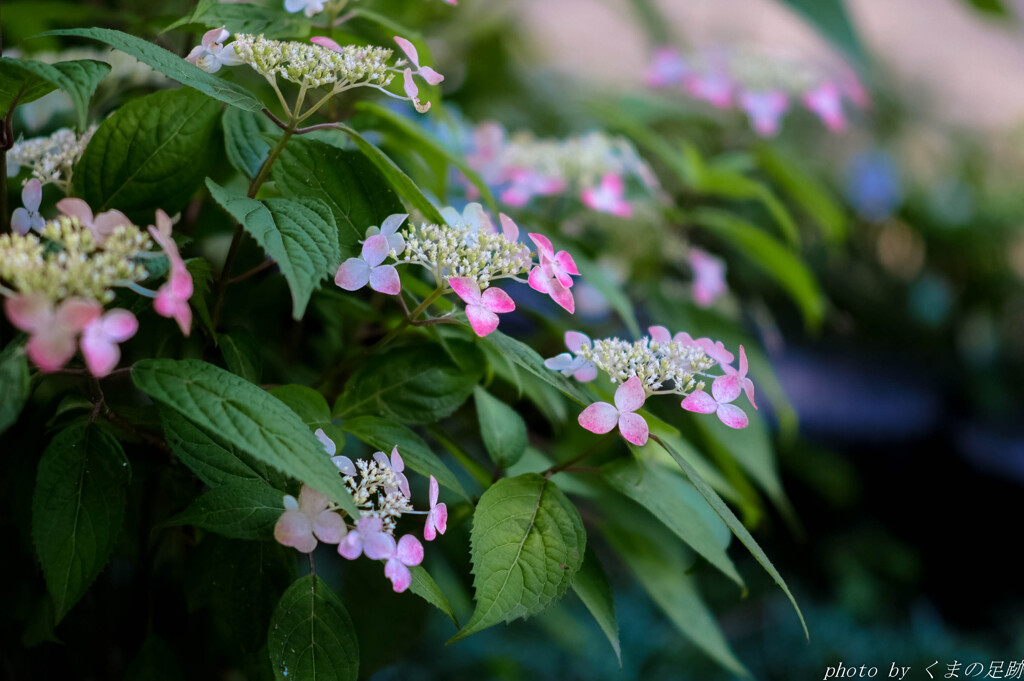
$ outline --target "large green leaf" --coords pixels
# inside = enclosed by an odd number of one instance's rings
[[[654,540],[644,532],[610,525],[602,526],[602,532],[655,603],[662,609],[679,631],[719,664],[738,675],[749,676],[749,672],[735,656],[711,612],[700,596],[693,578],[686,575],[686,561],[680,547],[672,542],[671,536]]]
[[[775,280],[789,295],[801,310],[807,326],[813,329],[819,328],[824,318],[826,305],[825,295],[811,272],[795,254],[764,232],[742,218],[724,211],[713,209],[698,209],[688,215],[694,222],[718,237],[725,243],[737,250],[755,265]]]
[[[693,487],[671,470],[629,459],[619,459],[602,466],[602,473],[613,488],[646,508],[695,551],[744,589],[744,583],[726,552],[727,543],[720,540],[721,535],[712,524],[722,525],[720,521]]]
[[[842,241],[848,230],[848,221],[838,201],[816,176],[804,169],[799,161],[786,155],[774,145],[763,142],[758,148],[757,156],[760,166],[818,225],[827,239],[833,242]]]
[[[79,118],[79,127],[84,129],[87,122],[88,104],[98,84],[110,71],[110,64],[92,60],[77,60],[60,62],[52,64],[28,60],[21,60],[4,57],[0,59],[0,116],[6,115],[12,105],[26,104],[56,89],[60,89],[69,95]]]
[[[270,146],[263,136],[279,133],[279,129],[264,114],[231,107],[224,112],[222,120],[224,135],[225,150],[229,161],[234,168],[250,179],[254,178],[268,155]]]
[[[344,150],[317,140],[297,138],[287,144],[272,169],[273,178],[279,190],[286,196],[304,197],[322,200],[330,207],[337,225],[337,239],[343,255],[355,255],[368,227],[380,224],[388,215],[404,212],[397,195],[374,165],[360,152]]]
[[[536,473],[499,480],[483,494],[474,513],[471,541],[476,609],[470,621],[448,643],[454,642],[503,621],[507,622],[537,614],[559,599],[569,587],[583,562],[586,536],[579,513],[565,495],[549,480]]]
[[[344,433],[340,427],[334,424],[326,399],[322,394],[307,386],[291,384],[272,388],[269,392],[283,402],[297,414],[313,432],[320,429],[334,442],[338,451],[343,450],[345,442]]]
[[[163,90],[132,100],[123,106],[101,124],[85,150],[74,177],[77,192],[98,212],[114,208],[123,211],[138,224],[152,224],[154,205],[172,215],[181,210],[202,182],[214,163],[216,151],[214,141],[220,116],[220,107],[216,101],[193,89]]]
[[[785,581],[760,546],[731,510],[718,495],[701,477],[689,462],[662,439],[655,437],[651,437],[669,453],[700,493],[725,522],[737,537],[780,587],[786,595],[796,611],[804,630],[805,635],[809,635],[805,621],[801,611]]]
[[[28,365],[22,342],[16,339],[9,343],[0,354],[0,385],[4,386],[0,394],[0,434],[16,422],[30,394],[30,378]]]
[[[417,434],[400,423],[384,418],[373,416],[362,416],[344,420],[341,428],[369,445],[389,454],[394,446],[398,446],[400,454],[408,467],[420,474],[426,476],[434,475],[440,485],[452,490],[466,499],[469,498],[459,481],[451,471],[430,449],[426,442]]]
[[[244,329],[240,329],[219,335],[219,348],[227,368],[233,373],[255,384],[259,384],[262,373],[262,361],[260,343],[252,333]]]
[[[203,25],[209,28],[227,27],[234,34],[242,33],[255,35],[262,34],[269,39],[303,39],[308,36],[311,28],[309,19],[302,16],[287,13],[282,6],[268,6],[255,3],[227,3],[214,2],[209,4],[199,3],[192,15],[175,22],[169,29],[186,23]]]
[[[109,434],[94,424],[78,422],[54,436],[40,460],[32,503],[32,535],[48,589],[53,599],[56,621],[60,620],[83,595],[105,566],[123,522],[130,469],[120,444]]]
[[[591,545],[587,545],[583,563],[572,584],[574,590],[591,613],[611,644],[621,668],[621,649],[618,626],[611,589],[607,576]]]
[[[412,580],[409,587],[410,591],[436,607],[442,612],[449,617],[455,626],[459,626],[457,618],[446,596],[423,566],[415,566],[410,569]]]
[[[479,350],[472,344],[460,341],[449,341],[448,345],[461,358],[458,364],[439,345],[425,344],[394,349],[363,364],[354,372],[334,407],[334,414],[346,417],[370,414],[379,414],[410,424],[430,424],[450,415],[467,400],[483,373],[483,359]]]
[[[261,201],[227,190],[208,178],[206,182],[212,196],[227,212],[233,216],[279,266],[289,285],[293,302],[293,317],[297,320],[302,318],[312,292],[339,262],[341,257],[336,236],[337,228],[330,208],[322,201],[313,198],[299,199],[274,198]]]
[[[116,30],[101,28],[55,30],[40,35],[45,36],[71,36],[87,38],[99,41],[128,54],[174,80],[200,91],[213,98],[230,105],[258,113],[264,107],[257,97],[240,85],[205,72],[172,52],[140,38]]]
[[[847,12],[844,0],[781,0],[787,5],[799,13],[820,31],[828,41],[840,49],[851,59],[863,66],[867,65],[868,55]]]
[[[260,461],[311,486],[327,496],[355,518],[359,513],[337,470],[319,442],[298,416],[280,401],[251,383],[213,365],[196,360],[141,360],[132,369],[132,378],[137,388],[165,406],[178,412],[203,429],[217,434]]]
[[[183,511],[166,522],[165,526],[192,525],[230,538],[250,540],[266,540],[272,538],[274,526],[285,510],[283,503],[283,493],[260,480],[241,480],[220,485],[206,492],[196,499]]]
[[[283,594],[272,617],[267,642],[271,664],[277,681],[357,681],[359,665],[359,648],[353,624],[341,601],[318,576],[309,575],[294,582]]]
[[[550,370],[544,366],[544,359],[532,348],[518,340],[510,337],[500,331],[496,330],[486,337],[485,341],[490,343],[502,354],[518,366],[524,369],[579,404],[585,406],[590,404],[591,400],[578,384],[568,379],[559,372]]]
[[[513,465],[522,457],[528,443],[527,430],[524,420],[514,409],[491,395],[478,385],[475,389],[475,401],[481,435],[488,452],[494,462],[505,469]]]
[[[357,131],[340,123],[336,126],[351,138],[362,153],[373,163],[395,190],[401,196],[415,209],[421,213],[427,221],[441,225],[444,221],[437,209],[401,168],[377,147],[367,140]]]

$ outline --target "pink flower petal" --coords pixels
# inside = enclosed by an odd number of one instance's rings
[[[380,234],[387,236],[394,234],[402,224],[409,216],[409,214],[392,214],[383,221],[380,227]]]
[[[104,315],[102,324],[103,328],[103,333],[111,340],[120,343],[127,341],[134,336],[138,329],[138,321],[134,314],[127,310],[123,309],[114,309]]]
[[[310,38],[311,42],[327,49],[337,52],[341,52],[342,48],[336,41],[324,36],[317,36]]]
[[[20,235],[24,235],[31,231],[33,224],[33,218],[31,213],[24,208],[16,208],[11,217],[11,228],[13,232]]]
[[[394,40],[399,46],[413,65],[418,69],[420,68],[418,53],[414,45],[408,40],[399,36],[394,36]]]
[[[740,429],[747,427],[749,423],[747,415],[737,406],[730,404],[720,404],[717,413],[720,420],[726,425],[731,428]]]
[[[512,298],[502,289],[495,287],[490,287],[481,294],[481,304],[487,309],[496,313],[507,313],[515,310],[515,304]]]
[[[499,319],[497,315],[481,305],[470,304],[466,308],[467,317],[474,332],[480,337],[485,337],[496,329],[499,323]]]
[[[48,328],[30,337],[26,349],[29,358],[44,372],[50,372],[60,370],[71,358],[75,352],[75,333],[62,328]]]
[[[618,423],[620,433],[626,440],[635,445],[642,446],[646,444],[649,436],[649,428],[644,418],[637,414],[633,413],[624,413],[620,415]]]
[[[331,460],[343,475],[354,476],[357,474],[357,470],[352,460],[346,456],[340,455],[331,457]]]
[[[303,485],[301,489],[298,501],[300,510],[312,518],[324,511],[330,506],[330,500],[324,495],[308,485]]]
[[[620,412],[633,412],[642,407],[646,399],[646,394],[641,381],[637,376],[633,376],[618,387],[615,393],[614,398],[615,405]]]
[[[561,269],[566,273],[572,275],[579,275],[578,269],[571,255],[567,252],[563,250],[558,252],[555,257],[555,259]]]
[[[401,281],[397,269],[392,265],[381,265],[370,269],[369,282],[371,289],[389,295],[398,295],[401,290]]]
[[[448,515],[446,504],[440,503],[433,507],[430,512],[433,526],[440,534],[444,534],[446,532],[446,528]]]
[[[433,68],[426,66],[420,68],[419,74],[428,84],[436,86],[444,80],[444,76],[433,69]]]
[[[468,304],[475,305],[481,303],[482,297],[479,285],[475,279],[470,277],[457,277],[448,279],[448,284],[461,299]]]
[[[75,198],[66,198],[57,202],[56,207],[61,214],[71,218],[77,218],[83,226],[88,226],[92,224],[93,220],[93,212],[87,203],[83,200]]]
[[[542,268],[536,265],[530,272],[528,279],[529,286],[540,293],[548,294],[548,284],[550,277],[545,275]]]
[[[549,280],[549,295],[555,302],[571,314],[574,313],[575,304],[571,290],[565,287],[555,279]]]
[[[715,413],[719,406],[712,396],[702,390],[689,394],[681,403],[682,408],[688,411],[697,413],[708,414]]]
[[[370,268],[362,258],[349,258],[342,264],[337,273],[335,279],[336,285],[348,291],[354,291],[359,289],[369,283],[370,277]]]
[[[394,556],[404,564],[410,567],[419,565],[422,561],[424,556],[424,550],[422,545],[416,537],[410,534],[401,537],[398,542],[396,551]]]
[[[77,298],[70,298],[61,303],[56,312],[56,324],[76,333],[82,330],[89,324],[101,316],[103,309],[99,302]]]
[[[331,511],[323,511],[315,517],[313,524],[313,532],[317,539],[326,543],[333,544],[338,544],[347,535],[347,528],[343,519],[337,512]]]
[[[612,405],[605,402],[597,402],[590,405],[579,415],[578,420],[579,425],[589,431],[594,433],[601,434],[607,433],[614,429],[618,423],[619,419],[619,411]]]
[[[397,473],[402,473],[405,468],[404,461],[401,456],[396,445],[391,452],[390,459],[391,468]]]
[[[349,560],[355,560],[362,554],[363,548],[362,534],[357,530],[351,531],[339,542],[337,550],[341,556]]]
[[[275,525],[274,532],[275,539],[282,545],[292,547],[304,553],[311,553],[315,548],[318,542],[313,535],[313,528],[310,520],[303,512],[290,510],[283,513]]]
[[[397,559],[392,559],[387,561],[385,568],[385,576],[392,582],[393,590],[397,593],[402,593],[411,585],[411,571]]]
[[[208,49],[212,47],[217,43],[220,43],[230,36],[229,32],[225,30],[225,26],[222,26],[205,32],[201,40],[201,45]]]
[[[363,537],[363,550],[366,556],[373,560],[380,560],[390,558],[394,556],[396,549],[396,544],[393,537],[383,532],[375,532]]]
[[[572,331],[566,331],[564,338],[566,346],[572,353],[577,354],[581,351],[582,348],[591,348],[591,340],[587,335],[580,332]]]
[[[29,333],[33,333],[42,329],[53,322],[54,316],[52,303],[46,295],[38,293],[22,294],[4,299],[4,308],[6,316],[16,328]]]
[[[41,203],[42,193],[42,185],[39,179],[31,178],[25,185],[22,192],[22,202],[24,206],[29,212],[34,213],[38,212]]]
[[[591,362],[586,365],[575,372],[573,376],[577,381],[585,383],[592,381],[597,378],[598,372],[596,365]]]
[[[363,244],[361,254],[362,259],[372,268],[378,266],[385,260],[389,253],[390,247],[386,235],[378,234],[368,238]]]
[[[111,210],[96,216],[91,226],[90,230],[99,243],[105,243],[106,238],[112,234],[117,227],[132,225],[131,221],[124,214],[117,210]]]
[[[435,540],[437,536],[437,532],[434,523],[434,509],[428,512],[425,522],[423,534],[425,540],[429,542]]]
[[[545,259],[554,259],[554,254],[553,247],[549,239],[544,235],[537,233],[528,233],[528,235],[537,247],[538,254],[542,260]]]
[[[515,222],[504,213],[498,215],[502,227],[502,231],[507,241],[514,243],[519,239],[519,229]]]
[[[733,401],[740,395],[742,388],[740,380],[737,375],[724,375],[716,378],[712,384],[712,395],[716,401],[720,404],[728,403]]]
[[[666,343],[672,340],[671,334],[667,328],[663,326],[652,326],[648,328],[648,333],[652,340],[658,343]]]
[[[431,509],[436,506],[439,495],[439,485],[435,477],[431,474],[429,481],[428,493],[429,503]]]
[[[314,434],[325,450],[328,455],[333,457],[337,450],[337,447],[335,443],[331,438],[327,436],[323,429],[319,427]]]
[[[118,344],[113,342],[103,333],[102,322],[98,320],[86,328],[81,338],[81,349],[88,368],[91,374],[96,377],[103,377],[109,374],[117,365],[120,359],[120,350]]]

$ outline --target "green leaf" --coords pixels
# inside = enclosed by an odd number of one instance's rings
[[[123,523],[130,470],[120,444],[109,434],[93,424],[78,422],[56,435],[45,450],[40,461],[32,503],[32,532],[33,540],[55,608],[55,621],[59,621],[84,594],[105,566]]]
[[[217,486],[197,498],[183,511],[164,523],[163,526],[192,525],[230,538],[250,540],[272,539],[274,526],[285,510],[283,503],[283,492],[275,489],[260,480],[241,480]]]
[[[652,438],[669,453],[700,493],[725,522],[737,537],[780,587],[793,605],[803,627],[805,636],[810,636],[802,613],[786,583],[754,538],[717,494],[701,477],[689,462],[671,447],[659,438]]]
[[[838,201],[815,175],[805,170],[801,163],[783,153],[773,145],[765,143],[759,146],[757,154],[760,167],[800,205],[803,209],[818,225],[827,239],[833,242],[840,242],[848,233],[848,221]]]
[[[592,547],[588,545],[585,551],[583,563],[572,584],[573,589],[588,609],[608,639],[618,660],[620,669],[622,667],[619,631],[610,584],[603,568]]]
[[[823,36],[861,66],[868,65],[868,55],[848,14],[843,0],[783,0],[783,2],[801,15],[820,31]]]
[[[194,292],[192,297],[189,301],[190,305],[195,309],[196,313],[216,343],[219,337],[214,328],[207,303],[206,297],[209,292],[213,275],[211,266],[205,258],[192,258],[185,261],[186,267],[192,276]]]
[[[411,119],[400,115],[375,102],[361,101],[356,104],[355,109],[371,115],[386,128],[396,132],[422,154],[426,152],[441,158],[449,165],[456,167],[478,191],[490,210],[495,213],[500,212],[500,207],[497,203],[490,188],[476,171],[469,165],[461,154],[454,153],[438,142],[435,136],[429,133],[421,126]]]
[[[584,407],[590,404],[591,400],[578,384],[570,381],[559,372],[550,370],[544,366],[544,359],[532,348],[518,340],[510,337],[500,331],[496,330],[487,336],[485,340],[490,343],[500,352],[517,365]]]
[[[101,124],[86,148],[74,177],[77,193],[90,204],[97,213],[114,208],[123,211],[138,224],[152,224],[154,207],[158,206],[172,216],[182,209],[208,173],[215,159],[213,144],[220,116],[220,106],[212,99],[194,90],[180,89],[161,91],[132,100],[120,108]]]
[[[389,454],[396,444],[407,466],[421,475],[428,476],[433,475],[440,484],[467,499],[469,498],[459,481],[451,471],[430,449],[426,442],[417,434],[400,423],[375,416],[363,416],[344,420],[342,429],[371,446]]]
[[[483,358],[479,350],[471,344],[461,341],[449,341],[448,345],[462,361],[459,365],[437,344],[425,344],[394,349],[363,364],[353,373],[334,407],[334,414],[347,417],[369,414],[379,414],[408,424],[423,425],[432,423],[449,416],[466,401],[483,374]]]
[[[255,384],[259,384],[262,371],[262,360],[260,354],[260,344],[250,331],[242,330],[236,330],[219,336],[219,346],[226,365],[231,372]]]
[[[16,339],[9,343],[0,354],[0,385],[4,386],[0,393],[0,434],[16,422],[30,394],[30,377],[28,365],[22,342]]]
[[[283,594],[273,615],[268,634],[269,656],[277,681],[357,681],[359,665],[359,648],[353,624],[341,601],[318,576],[310,575],[295,581]]]
[[[219,435],[243,451],[283,473],[313,487],[341,506],[349,515],[358,518],[359,513],[336,468],[325,453],[322,446],[298,416],[280,401],[254,385],[222,369],[198,360],[141,360],[133,367],[132,376],[135,386],[158,402],[176,411],[201,428]]]
[[[278,489],[286,489],[288,478],[270,468],[263,462],[252,458],[229,443],[224,442],[204,431],[170,408],[160,408],[160,416],[165,438],[175,455],[201,480],[210,487],[248,481],[261,481]]]
[[[646,465],[634,459],[618,459],[602,466],[602,474],[613,488],[646,508],[688,545],[741,587],[745,589],[745,584],[725,550],[728,542],[720,541],[721,532],[717,532],[712,523],[721,526],[721,522],[691,485],[671,470],[658,466]]]
[[[236,107],[259,113],[263,108],[261,101],[244,87],[206,72],[171,52],[145,40],[116,30],[101,28],[67,29],[50,31],[40,36],[71,36],[87,38],[99,41],[128,54],[174,80],[197,90],[217,100]]]
[[[359,149],[377,168],[397,192],[415,209],[419,211],[428,222],[439,224],[443,224],[444,220],[431,202],[401,168],[378,148],[363,137],[354,129],[339,123],[337,127],[350,136]]]
[[[250,180],[256,176],[270,149],[270,145],[265,140],[263,136],[277,134],[279,130],[264,114],[236,108],[228,108],[223,115],[222,122],[224,133],[225,150],[229,161],[235,169],[242,173]]]
[[[494,397],[481,387],[477,386],[474,393],[480,430],[486,449],[495,463],[504,468],[514,465],[522,456],[528,443],[526,424],[518,413],[508,405]]]
[[[110,71],[110,65],[101,61],[89,60],[73,60],[51,64],[35,61],[6,58],[0,58],[0,111],[6,116],[11,107],[31,102],[56,89],[60,89],[69,95],[79,118],[79,128],[84,129],[87,122],[88,104],[98,84]]]
[[[293,319],[301,320],[312,292],[341,259],[336,236],[337,227],[329,207],[322,201],[315,199],[290,199],[278,198],[261,201],[231,192],[207,178],[206,183],[214,199],[235,218],[277,264],[289,285],[293,302]]]
[[[279,190],[286,196],[313,198],[324,201],[330,208],[337,226],[337,238],[342,254],[352,255],[356,253],[368,227],[378,225],[389,215],[403,212],[403,207],[397,195],[374,165],[360,152],[344,150],[317,140],[299,138],[290,140],[272,168],[273,178]]]
[[[455,627],[459,626],[457,618],[446,596],[427,571],[421,566],[415,566],[410,569],[412,577],[410,591],[437,608],[451,619]]]
[[[695,223],[717,236],[725,243],[736,249],[755,265],[775,280],[789,295],[801,310],[807,326],[812,329],[819,328],[824,318],[826,305],[825,295],[811,272],[797,256],[770,236],[745,220],[727,212],[713,209],[698,209],[689,214]]]
[[[269,39],[304,39],[309,35],[311,26],[309,19],[286,13],[281,6],[273,8],[254,3],[223,4],[218,2],[204,7],[198,7],[187,23],[198,23],[209,28],[216,28],[227,25],[232,34],[262,34]]]
[[[564,595],[581,566],[586,545],[586,535],[578,511],[554,483],[537,474],[500,479],[482,495],[474,513],[471,541],[476,609],[470,621],[448,643],[452,643],[503,621],[507,622],[539,613]]]
[[[735,656],[711,612],[701,598],[693,578],[685,574],[686,563],[679,546],[674,544],[671,539],[656,541],[638,531],[609,525],[602,527],[602,532],[654,602],[663,610],[680,632],[723,667],[741,676],[751,676],[743,665]]]

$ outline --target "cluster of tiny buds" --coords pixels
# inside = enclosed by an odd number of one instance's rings
[[[700,348],[673,340],[660,343],[646,336],[634,342],[613,338],[595,340],[590,347],[581,347],[577,355],[593,363],[608,375],[612,383],[622,383],[634,376],[639,378],[647,394],[686,394],[695,390],[703,389],[704,383],[699,377],[715,366],[716,362],[707,356]]]
[[[563,139],[538,139],[530,131],[522,131],[512,135],[501,152],[502,165],[512,168],[533,168],[541,175],[561,178],[564,182],[587,186],[595,184],[606,174],[626,175],[632,174],[644,179],[645,183],[653,176],[630,142],[621,137],[615,137],[596,131]]]
[[[134,260],[152,247],[152,241],[147,234],[132,224],[119,225],[108,234],[101,245],[90,230],[83,226],[78,219],[64,216],[45,224],[39,234],[0,234],[0,277],[20,293],[41,292],[55,302],[70,297],[81,297],[107,303],[114,299],[113,287],[142,281],[148,277],[147,269]]]
[[[453,277],[472,278],[484,289],[492,281],[504,278],[518,278],[528,274],[533,264],[533,255],[527,247],[517,242],[509,241],[504,234],[482,230],[464,222],[460,222],[453,226],[445,224],[430,224],[410,225],[404,232],[405,250],[401,253],[391,252],[391,257],[400,262],[419,265],[429,270],[439,283]]]
[[[18,141],[7,153],[7,173],[9,177],[16,175],[22,166],[28,167],[33,177],[38,179],[42,184],[57,184],[65,193],[69,192],[72,180],[72,171],[97,127],[93,125],[80,136],[70,129],[62,128],[47,136]]]
[[[382,519],[384,531],[393,535],[396,526],[396,522],[402,515],[413,511],[413,507],[409,499],[400,491],[400,483],[393,468],[381,464],[375,460],[358,459],[354,463],[358,471],[358,475],[344,475],[343,477],[356,505],[364,517],[376,517]]]
[[[360,84],[382,87],[389,85],[394,76],[388,62],[393,53],[390,49],[373,46],[346,45],[335,51],[316,44],[294,41],[280,41],[267,39],[262,35],[238,34],[232,46],[240,59],[266,78],[280,77],[305,87],[314,88],[333,83],[336,90]]]

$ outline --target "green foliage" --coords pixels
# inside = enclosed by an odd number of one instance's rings
[[[423,566],[415,566],[410,569],[412,577],[410,591],[437,608],[452,620],[454,626],[459,627],[458,620],[446,596]]]
[[[29,60],[21,60],[4,57],[0,59],[0,112],[9,113],[12,107],[29,103],[57,89],[62,90],[68,94],[72,101],[79,119],[79,127],[85,129],[89,102],[99,83],[111,71],[108,64],[92,60],[74,60],[50,64]]]
[[[454,642],[501,622],[538,614],[563,596],[581,567],[586,546],[586,535],[578,511],[559,489],[547,479],[536,473],[499,480],[483,494],[474,513],[471,541],[476,609],[471,619],[448,643]]]
[[[353,624],[340,599],[314,574],[294,582],[283,594],[271,620],[268,637],[269,656],[275,677],[279,681],[295,679],[353,681],[357,680],[359,665],[359,649]]]
[[[213,141],[218,133],[220,106],[212,99],[194,90],[182,89],[157,92],[131,101],[102,123],[88,145],[75,174],[75,190],[98,212],[117,208],[140,224],[153,224],[153,205],[159,205],[171,216],[179,211],[201,184],[215,160]]]
[[[192,525],[230,538],[252,540],[263,540],[272,538],[274,525],[283,512],[283,493],[258,480],[245,480],[219,485],[197,498],[183,511],[166,522],[165,526]]]
[[[277,134],[279,130],[264,114],[232,107],[224,111],[222,122],[224,135],[225,151],[229,161],[234,168],[250,179],[255,178],[271,147],[264,137]]]
[[[512,467],[522,456],[528,443],[526,424],[516,411],[481,388],[476,386],[474,394],[481,436],[489,454],[495,463],[504,468]]]
[[[105,566],[121,528],[125,514],[126,494],[131,474],[128,462],[118,441],[108,433],[92,423],[77,422],[55,436],[40,459],[32,505],[32,536],[49,592],[53,600],[55,620],[59,622],[83,595]]]
[[[310,198],[294,199],[276,198],[261,201],[230,192],[207,178],[207,186],[217,202],[236,219],[278,265],[289,284],[293,302],[293,317],[297,320],[302,318],[313,291],[330,272],[331,268],[340,258],[336,237],[337,227],[329,206],[321,200]]]
[[[13,340],[0,353],[0,383],[4,388],[0,393],[0,434],[16,422],[30,394],[30,379],[28,365],[23,346],[19,340]]]
[[[246,453],[279,471],[309,484],[353,515],[359,516],[352,499],[320,444],[298,416],[278,400],[247,381],[214,366],[197,360],[145,360],[136,364],[132,372],[132,378],[137,388],[165,406],[176,411],[199,427],[218,434]]]
[[[572,583],[573,589],[591,613],[598,624],[609,640],[621,668],[622,664],[621,646],[619,638],[619,629],[615,611],[611,588],[608,578],[592,546],[588,544],[584,556],[584,560]]]

